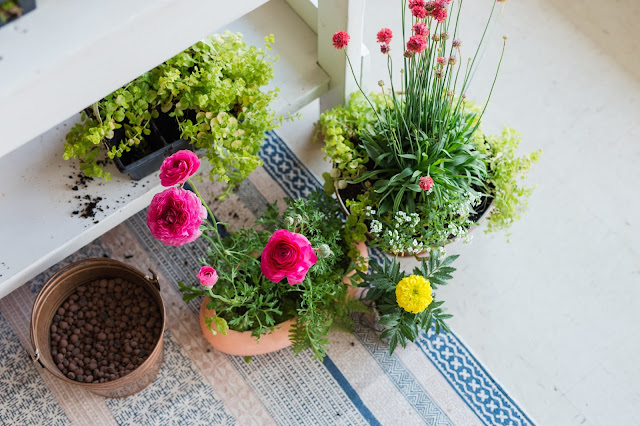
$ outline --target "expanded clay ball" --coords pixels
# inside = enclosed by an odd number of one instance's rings
[[[103,383],[120,378],[134,370],[143,363],[155,346],[160,337],[162,322],[160,309],[147,290],[120,278],[103,278],[78,286],[56,311],[50,329],[51,355],[59,370],[69,379],[86,383]]]

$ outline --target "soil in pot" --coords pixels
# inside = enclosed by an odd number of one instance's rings
[[[162,113],[158,107],[159,116],[152,120],[157,130],[162,136],[164,140],[167,144],[170,144],[181,139],[181,133],[175,117],[169,116],[169,113]],[[195,123],[196,121],[196,113],[192,110],[183,111],[185,114],[182,120],[190,120]]]
[[[161,310],[143,287],[135,285],[121,278],[107,278],[92,281],[77,287],[58,309],[53,318],[50,328],[51,355],[59,370],[69,379],[85,383],[104,383],[123,377],[140,366],[147,358],[160,338],[162,323]]]
[[[145,136],[140,145],[131,147],[131,151],[123,152],[119,159],[124,166],[130,165],[144,158],[150,154],[161,149],[165,146],[161,138],[153,132],[149,135]],[[124,137],[124,131],[121,127],[122,133]],[[112,141],[116,139],[115,135]],[[117,144],[119,144],[118,140]]]

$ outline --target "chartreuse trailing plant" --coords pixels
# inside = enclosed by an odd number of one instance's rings
[[[523,185],[519,182],[524,178],[533,164],[539,161],[542,150],[535,151],[522,156],[516,154],[521,141],[521,135],[512,128],[505,127],[500,135],[490,135],[486,137],[485,147],[489,153],[489,184],[494,188],[493,192],[495,207],[487,219],[487,232],[507,229],[517,220],[526,209],[529,197],[533,191],[533,187]]]
[[[262,164],[258,154],[265,132],[275,129],[282,120],[270,107],[277,96],[278,89],[267,91],[260,90],[273,78],[273,58],[266,53],[274,39],[272,35],[265,38],[265,50],[247,45],[240,34],[225,33],[208,37],[144,74],[93,105],[89,113],[83,112],[81,122],[72,128],[66,138],[64,159],[79,158],[82,170],[89,176],[110,178],[98,162],[107,139],[118,140],[106,153],[111,158],[118,157],[135,147],[144,147],[151,130],[151,122],[165,113],[176,128],[180,137],[190,142],[194,147],[202,150],[211,165],[210,177],[227,184],[227,189],[219,197],[224,197],[256,168]]]
[[[412,274],[405,274],[396,258],[389,261],[385,258],[381,266],[372,262],[372,271],[369,275],[361,274],[363,281],[358,285],[369,287],[364,300],[375,302],[375,308],[380,316],[378,322],[386,328],[379,337],[389,339],[389,352],[393,353],[398,344],[405,348],[407,341],[413,342],[418,338],[420,331],[428,331],[433,325],[436,333],[442,331],[449,332],[450,328],[445,321],[453,316],[447,313],[442,301],[437,300],[434,291],[441,285],[446,285],[452,274],[456,269],[450,266],[459,255],[445,257],[435,251],[427,260],[423,259],[420,266],[415,268]]]
[[[479,43],[467,61],[461,61],[463,46],[460,35],[461,0],[401,0],[402,23],[401,46],[404,51],[398,85],[394,79],[394,63],[389,53],[394,44],[392,31],[384,27],[376,36],[382,54],[386,55],[390,87],[380,80],[380,93],[368,95],[362,90],[343,107],[337,107],[323,114],[317,127],[316,135],[325,141],[324,153],[334,164],[334,168],[326,175],[327,189],[344,190],[349,184],[356,185],[361,196],[352,196],[346,204],[357,216],[352,228],[360,235],[364,224],[376,238],[374,244],[395,254],[415,254],[444,244],[454,237],[464,237],[479,215],[479,208],[489,204],[486,200],[494,196],[492,179],[501,164],[494,162],[495,149],[486,149],[481,121],[492,92],[502,60],[501,54],[485,106],[478,106],[468,101],[465,94],[479,63],[480,50],[487,38],[489,25],[497,14],[498,7],[493,3]],[[340,31],[333,36],[334,47],[344,49],[350,40],[347,33]],[[503,55],[506,40],[501,40]]]

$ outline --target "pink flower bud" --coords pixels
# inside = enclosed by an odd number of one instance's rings
[[[419,184],[420,188],[424,191],[429,191],[433,188],[434,183],[433,179],[429,176],[423,176],[419,178]]]
[[[200,270],[197,276],[203,286],[208,287],[212,287],[216,283],[218,279],[218,275],[216,270],[210,266],[203,266]]]

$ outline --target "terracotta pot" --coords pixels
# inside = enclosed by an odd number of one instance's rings
[[[263,354],[277,351],[290,346],[289,333],[291,325],[297,320],[293,318],[277,325],[275,330],[271,334],[261,335],[259,342],[256,337],[252,336],[250,331],[240,332],[232,330],[227,330],[226,335],[219,333],[214,335],[209,329],[205,322],[205,317],[210,317],[215,315],[215,310],[206,309],[211,298],[205,297],[201,305],[200,312],[200,325],[204,336],[209,343],[216,349],[226,354],[242,356],[250,356]],[[366,260],[368,265],[368,250],[365,242],[358,242],[357,247],[361,254]],[[350,286],[347,292],[349,297],[356,298],[358,293],[361,289],[357,287]],[[356,273],[354,269],[343,279],[343,283],[350,284],[349,277]],[[216,329],[215,324],[211,327]]]
[[[292,324],[296,321],[295,317],[277,325],[274,331],[270,334],[262,335],[259,341],[252,335],[250,331],[240,332],[232,330],[227,330],[226,335],[219,333],[214,335],[209,329],[205,322],[205,316],[210,317],[215,315],[215,310],[211,310],[206,307],[211,298],[205,297],[200,309],[200,325],[204,336],[209,343],[216,349],[229,355],[248,356],[258,355],[277,351],[292,345],[289,339],[289,331]],[[216,328],[214,323],[211,328]]]
[[[353,276],[357,271],[353,270],[343,279],[343,283],[350,285],[347,291],[347,295],[352,298],[358,298],[363,288],[351,285],[349,277]],[[356,246],[365,260],[365,264],[368,266],[369,254],[368,249],[365,242],[357,242]]]

